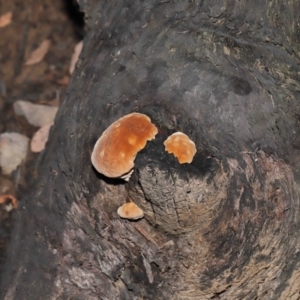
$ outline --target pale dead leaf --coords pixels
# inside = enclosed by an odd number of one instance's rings
[[[13,107],[14,111],[16,115],[24,115],[27,121],[32,125],[37,127],[41,127],[50,123],[54,122],[55,117],[59,107],[55,107],[46,105],[34,104],[27,101],[26,101],[19,100],[14,102]]]
[[[0,16],[0,28],[4,27],[10,24],[12,20],[12,12],[7,12],[9,13],[6,13]]]
[[[39,47],[32,52],[29,58],[25,63],[26,66],[32,65],[40,62],[43,60],[49,49],[51,43],[49,39],[47,39],[42,42]]]
[[[79,56],[81,52],[83,45],[83,41],[82,41],[77,44],[76,45],[74,49],[74,52],[73,52],[71,60],[69,69],[69,73],[72,74],[75,68],[75,66],[79,58]]]
[[[2,169],[2,173],[6,175],[10,175],[22,162],[26,157],[29,139],[25,136],[15,132],[7,132],[0,134],[0,166]]]
[[[53,123],[49,124],[48,124],[40,128],[33,136],[30,146],[32,152],[37,153],[42,151],[43,150],[44,150],[46,143],[48,140],[49,133],[50,129],[53,124]]]

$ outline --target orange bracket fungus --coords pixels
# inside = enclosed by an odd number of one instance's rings
[[[178,160],[180,164],[187,163],[191,163],[195,154],[196,154],[196,148],[195,143],[191,140],[190,140],[188,136],[181,132],[176,132],[171,135],[164,141],[165,149],[168,153],[173,153],[174,155]]]
[[[138,207],[135,203],[131,201],[122,205],[122,206],[118,208],[117,212],[118,214],[121,218],[135,220],[143,218],[144,215],[143,210]]]
[[[110,125],[103,133],[96,143],[93,150],[91,157],[92,164],[99,173],[111,178],[121,178],[128,181],[133,171],[135,156],[136,158],[137,153],[145,147],[148,140],[154,139],[158,131],[154,124],[151,123],[151,119],[146,115],[139,113],[132,113],[127,115],[126,115]]]

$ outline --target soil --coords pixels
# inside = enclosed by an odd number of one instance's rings
[[[84,15],[80,12],[75,0],[44,0],[40,1],[28,0],[14,0],[8,1],[0,0],[0,16],[8,12],[12,12],[13,16],[10,24],[0,29],[0,132],[17,132],[31,138],[38,128],[29,124],[24,117],[14,115],[13,103],[18,100],[24,100],[40,104],[58,105],[63,99],[68,87],[70,60],[76,44],[83,39],[84,31]],[[11,176],[4,176],[0,171],[0,194],[10,194],[15,196],[19,202],[18,209],[22,209],[22,194],[30,189],[30,183],[34,177],[34,170],[40,154],[35,154],[28,150],[27,158]],[[13,228],[14,212],[8,200],[0,205],[0,273],[4,262],[7,247]],[[35,49],[46,39],[51,39],[51,45],[49,50],[42,62],[29,66],[25,66],[24,62]]]

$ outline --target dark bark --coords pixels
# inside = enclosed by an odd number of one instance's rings
[[[16,219],[16,225],[1,285],[1,299],[274,299],[300,299],[299,176],[300,145],[299,66],[299,27],[300,3],[296,1],[205,1],[78,1],[86,13],[89,31],[85,39],[84,48],[68,94],[59,112],[45,152],[41,156],[37,177],[31,193],[24,197]],[[149,115],[159,130],[157,138],[138,154],[134,173],[129,183],[104,178],[91,167],[90,157],[95,141],[113,121],[134,110]],[[197,154],[191,165],[179,165],[176,159],[164,151],[163,140],[174,131],[186,132],[197,145]],[[119,219],[115,210],[130,197],[145,211],[145,218],[137,223]]]

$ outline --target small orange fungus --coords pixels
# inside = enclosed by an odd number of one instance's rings
[[[117,212],[120,217],[123,218],[127,219],[136,220],[142,218],[143,218],[144,215],[143,210],[138,207],[135,203],[131,201],[131,202],[123,204],[122,206],[118,208]]]
[[[165,147],[165,150],[169,153],[173,153],[174,155],[178,160],[180,164],[187,163],[191,163],[195,154],[196,154],[196,148],[195,143],[191,140],[190,140],[188,136],[181,132],[177,132],[170,135],[164,143]]]

